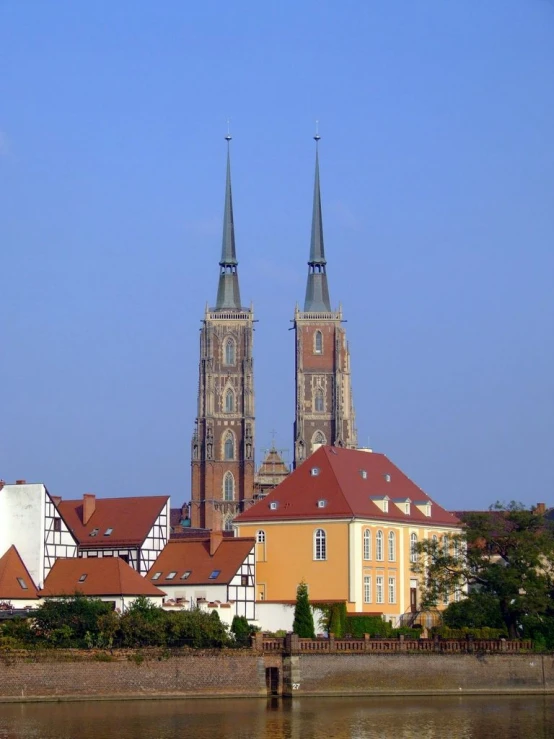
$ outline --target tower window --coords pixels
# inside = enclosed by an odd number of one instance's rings
[[[228,413],[232,413],[235,409],[235,405],[234,394],[232,390],[228,389],[225,396],[225,411]]]
[[[225,438],[224,447],[224,460],[230,460],[234,459],[235,454],[234,453],[234,438],[232,433],[228,432]]]
[[[317,330],[314,335],[314,354],[323,354],[323,336],[321,331]]]
[[[228,338],[225,343],[225,352],[224,350],[225,364],[228,365],[234,365],[236,361],[236,356],[235,343],[232,338]]]
[[[224,479],[224,501],[230,501],[234,500],[234,489],[235,487],[234,482],[234,478],[231,472],[226,472]]]
[[[320,387],[316,392],[315,399],[315,411],[318,412],[323,412],[324,410],[324,398],[323,391]]]

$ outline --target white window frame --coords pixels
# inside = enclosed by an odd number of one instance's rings
[[[314,531],[313,546],[313,559],[316,561],[323,561],[327,560],[327,539],[325,530],[319,528]]]
[[[256,539],[257,543],[265,543],[266,539],[266,535],[264,530],[258,530],[256,535]]]
[[[411,533],[410,538],[410,563],[417,563],[418,558],[415,546],[416,547],[418,540],[417,533]]]
[[[372,603],[371,575],[364,575],[364,603],[368,604]]]
[[[378,561],[384,561],[383,532],[382,530],[378,530],[376,534],[376,544],[375,548],[376,552],[376,557],[374,558]]]
[[[372,530],[368,528],[363,531],[363,559],[366,561],[371,560],[372,548],[371,544],[372,544]]]
[[[390,563],[396,561],[396,535],[394,531],[389,531],[388,538],[388,559]]]
[[[384,604],[384,576],[378,575],[376,578],[376,604]]]
[[[389,604],[396,604],[396,578],[392,576],[389,576],[388,581],[388,600]]]

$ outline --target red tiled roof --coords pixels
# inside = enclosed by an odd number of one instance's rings
[[[210,556],[210,536],[196,539],[170,540],[146,576],[150,581],[156,572],[162,573],[155,581],[159,586],[170,585],[229,584],[256,543],[253,538],[223,538],[214,554]],[[210,578],[210,574],[217,570],[221,572],[216,578]],[[167,575],[172,572],[176,572],[174,578],[168,580]],[[186,571],[191,573],[185,580],[181,577]]]
[[[41,598],[36,587],[27,569],[20,556],[16,547],[12,545],[0,559],[0,600],[9,600],[24,599],[28,600]],[[21,585],[18,579],[21,579],[26,588]]]
[[[251,522],[276,520],[364,518],[406,522],[417,524],[460,525],[458,519],[436,503],[383,454],[335,447],[322,446],[265,498],[238,515],[233,521],[238,524]],[[372,498],[382,498],[389,497],[388,513],[383,512]],[[406,501],[411,500],[410,514],[405,514],[393,501]],[[426,516],[415,504],[431,501],[431,516]],[[320,500],[326,501],[324,507],[317,506]],[[272,502],[277,503],[276,510],[269,507]],[[314,468],[318,470],[317,474],[311,473]]]
[[[56,560],[44,583],[44,588],[41,594],[45,597],[53,597],[63,595],[73,595],[77,591],[88,596],[162,596],[166,594],[143,577],[119,557],[97,557],[93,558],[61,558]],[[79,580],[86,575],[83,581]]]
[[[66,500],[59,503],[58,510],[78,542],[81,548],[113,548],[118,545],[139,546],[143,543],[160,512],[169,499],[168,496],[145,496],[141,497],[96,498],[94,512],[86,524],[83,523],[83,500]],[[99,529],[94,537],[90,535],[95,529]],[[112,528],[110,536],[104,533]]]

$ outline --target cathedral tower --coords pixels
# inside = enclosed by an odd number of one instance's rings
[[[254,425],[253,346],[253,309],[241,306],[235,243],[229,147],[231,136],[227,135],[227,167],[222,248],[218,289],[215,307],[206,309],[200,335],[198,408],[192,447],[191,526],[217,530],[231,528],[231,521],[244,507],[244,500],[252,500],[254,477]]]
[[[342,326],[342,308],[335,312],[331,308],[326,271],[321,206],[318,145],[321,137],[316,133],[316,157],[312,225],[308,275],[304,311],[296,307],[294,318],[296,349],[296,415],[294,427],[294,466],[296,467],[321,444],[355,448],[357,443],[351,385],[349,350],[345,330]]]

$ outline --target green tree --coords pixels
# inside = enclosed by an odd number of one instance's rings
[[[46,600],[33,614],[34,629],[38,640],[42,639],[54,646],[75,647],[87,646],[91,639],[95,640],[100,632],[99,618],[112,612],[112,605],[97,599],[87,597],[77,592],[74,596]]]
[[[482,596],[489,596],[488,607],[495,603],[503,624],[511,638],[520,637],[526,618],[550,618],[553,613],[551,596],[553,589],[553,573],[551,564],[554,553],[554,534],[552,526],[544,516],[517,503],[506,505],[497,504],[488,511],[468,514],[464,517],[465,534],[449,537],[446,544],[429,539],[417,543],[418,561],[412,568],[424,577],[422,604],[428,607],[435,606],[446,596],[469,587],[468,609],[480,610],[484,602]]]
[[[310,607],[308,595],[308,586],[303,580],[297,587],[296,601],[293,626],[293,632],[299,636],[305,638],[315,638],[314,621],[312,611]]]

